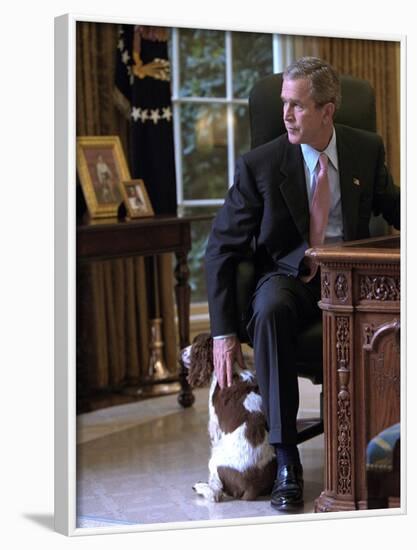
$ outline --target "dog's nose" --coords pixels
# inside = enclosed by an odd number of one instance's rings
[[[191,345],[189,345],[181,351],[180,355],[181,357],[181,361],[185,368],[190,368],[191,358]]]

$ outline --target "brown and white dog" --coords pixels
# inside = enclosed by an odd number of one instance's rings
[[[268,442],[268,435],[266,422],[262,407],[262,401],[254,374],[249,370],[243,370],[235,363],[233,370],[233,384],[220,390],[213,367],[212,338],[207,334],[201,334],[194,339],[193,344],[182,351],[181,360],[185,367],[189,368],[188,380],[192,388],[207,386],[211,381],[209,393],[209,418],[208,429],[211,442],[211,456],[209,462],[209,483],[198,482],[192,487],[196,492],[209,500],[219,502],[227,495],[236,499],[253,500],[262,495],[267,495],[271,493],[276,474],[276,459],[274,449]]]

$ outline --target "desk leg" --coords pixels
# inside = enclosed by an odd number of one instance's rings
[[[330,314],[325,312],[323,316],[324,366],[324,386],[325,408],[324,422],[325,434],[325,485],[324,490],[315,502],[315,512],[348,511],[357,509],[355,490],[356,482],[355,473],[354,438],[354,412],[353,345],[353,320],[352,315],[338,314]]]
[[[176,253],[177,263],[175,270],[175,275],[177,283],[175,289],[178,316],[179,334],[179,342],[181,350],[189,345],[189,326],[190,304],[190,287],[188,283],[189,275],[189,270],[187,262],[187,254],[183,252]],[[180,366],[179,380],[181,385],[181,390],[178,399],[179,404],[184,407],[190,407],[194,402],[195,398],[189,385],[187,379],[188,371],[179,360]]]

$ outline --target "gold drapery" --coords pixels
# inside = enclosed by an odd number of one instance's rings
[[[374,89],[376,98],[376,109],[377,131],[383,139],[386,150],[387,164],[397,185],[400,185],[400,42],[340,38],[318,37],[296,37],[295,42],[295,56],[316,55],[331,63],[340,74],[345,74],[368,80]]]
[[[153,284],[147,275],[146,258],[124,259],[91,263],[77,281],[84,288],[78,292],[81,300],[78,304],[80,311],[77,333],[80,364],[87,372],[80,373],[80,378],[91,390],[119,387],[126,384],[139,384],[147,374],[149,355],[149,319],[152,310],[149,297]],[[115,106],[113,94],[118,26],[113,24],[78,22],[76,46],[76,113],[77,135],[119,135],[125,152],[129,151],[129,123]],[[174,309],[172,254],[164,254],[157,257],[160,310],[163,321],[164,354],[168,369],[172,372],[176,371],[177,344]]]
[[[147,320],[149,312],[146,289],[144,285],[145,273],[143,259],[136,259],[108,263],[94,264],[91,275],[94,280],[95,312],[94,338],[92,339],[94,364],[90,364],[89,378],[93,387],[104,387],[118,384],[125,380],[133,381],[140,380],[146,369],[148,354],[147,345],[142,344],[149,338]],[[377,130],[384,140],[387,154],[387,163],[396,183],[400,184],[400,127],[399,118],[400,76],[399,42],[320,37],[294,37],[295,57],[303,55],[317,55],[331,62],[339,72],[367,79],[376,91]],[[115,57],[118,27],[112,24],[77,23],[77,109],[76,118],[78,135],[119,135],[125,151],[128,151],[128,122],[115,107],[113,98]],[[175,355],[172,301],[171,256],[158,259],[165,266],[160,270],[162,291],[161,302],[166,322],[164,335],[168,364],[175,364]],[[125,296],[122,302],[118,301],[114,289],[125,288]],[[137,347],[133,345],[131,334],[137,337]]]

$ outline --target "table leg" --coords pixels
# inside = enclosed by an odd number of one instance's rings
[[[189,345],[189,335],[190,331],[189,326],[190,304],[190,287],[188,283],[189,275],[189,270],[187,262],[187,254],[183,252],[176,253],[177,263],[175,270],[175,275],[177,283],[175,289],[178,317],[180,350]],[[189,407],[194,403],[195,399],[190,386],[187,380],[188,371],[179,359],[180,366],[179,379],[181,386],[181,390],[178,397],[179,404],[184,407]]]

